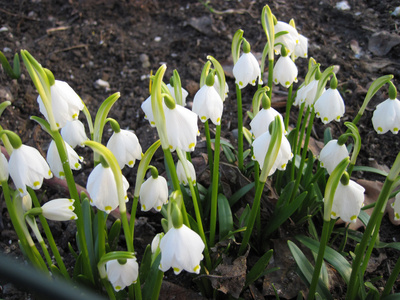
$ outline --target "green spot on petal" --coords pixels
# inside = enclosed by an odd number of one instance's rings
[[[205,120],[204,121],[208,119],[204,116],[203,117],[202,115],[201,120]]]
[[[72,212],[74,210],[73,206],[69,206],[68,209],[70,209]]]
[[[71,216],[70,220],[73,220],[77,218],[75,216]]]
[[[340,116],[337,116],[336,119],[337,120],[339,121],[340,120]]]
[[[52,175],[50,168],[48,171],[48,175],[51,176],[51,173]]]
[[[323,120],[327,122],[328,122],[328,118],[326,117],[324,117]]]
[[[400,219],[400,215],[397,213],[395,213],[395,218],[396,220]]]
[[[106,206],[105,209],[106,212],[110,212],[112,209],[112,207],[110,206]]]
[[[180,273],[180,269],[175,267],[174,266],[173,270],[178,273],[179,271]]]
[[[134,164],[133,160],[130,160],[128,163],[129,166],[132,166]]]
[[[157,206],[156,208],[157,210],[161,210],[162,207],[161,206]]]
[[[331,214],[334,218],[335,217],[338,215],[336,213],[332,211]]]
[[[18,190],[20,193],[24,193],[23,192],[22,188],[18,188]]]
[[[217,123],[219,123],[220,122],[220,118],[217,118]]]
[[[155,125],[155,122],[153,121],[150,122],[151,125]]]
[[[190,145],[189,143],[189,149],[191,149],[195,147],[195,143],[191,143]]]
[[[400,130],[396,127],[394,127],[393,130],[394,132],[398,132]]]
[[[79,168],[80,166],[80,164],[79,163],[75,163],[74,167],[75,165],[75,168]]]
[[[34,187],[39,187],[40,186],[40,182],[36,181],[33,183]]]
[[[115,289],[116,290],[120,290],[122,288],[120,286],[116,286]]]
[[[380,126],[379,128],[378,126],[377,131],[382,132],[383,132],[383,130]]]
[[[173,146],[171,145],[168,147],[171,149],[173,149]]]
[[[146,210],[146,206],[144,205],[142,205],[142,210]]]
[[[354,215],[349,219],[353,221],[357,219],[357,217],[358,216]]]
[[[72,118],[75,119],[79,116],[75,113],[75,114],[72,115]]]
[[[194,270],[192,271],[197,272],[198,269],[199,271],[200,267],[199,265],[196,266],[192,269]]]
[[[288,81],[286,81],[285,84],[287,87],[290,86],[290,82]]]
[[[243,82],[241,81],[239,81],[239,86],[243,86]]]

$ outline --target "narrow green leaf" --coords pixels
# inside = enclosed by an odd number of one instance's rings
[[[229,232],[233,230],[233,221],[231,209],[228,199],[222,194],[218,194],[218,199],[217,197],[218,205],[218,216],[219,230],[219,234],[220,238],[226,236]]]
[[[20,66],[20,61],[18,53],[15,53],[13,63],[13,71],[15,78],[15,79],[19,79],[20,75],[21,75]]]
[[[91,206],[87,197],[82,198],[82,203],[81,205],[84,222],[85,238],[86,240],[90,263],[92,270],[95,270],[96,266],[95,258],[94,245],[92,227],[93,229],[91,210]],[[88,274],[86,272],[82,274]]]
[[[141,284],[144,284],[150,271],[151,265],[151,255],[152,257],[151,246],[149,245],[148,244],[143,255],[143,257],[140,264],[139,276],[140,278]]]
[[[289,240],[288,243],[289,248],[293,256],[300,271],[306,280],[308,285],[310,284],[312,277],[314,268],[300,249],[294,243]],[[323,282],[319,279],[318,282],[317,288],[317,292],[321,295],[323,299],[333,299],[328,289]]]
[[[3,67],[3,68],[7,74],[7,75],[13,79],[17,79],[20,77],[15,74],[13,69],[12,69],[10,64],[9,63],[7,59],[1,51],[0,52],[0,61]],[[15,61],[15,56],[14,59]]]
[[[158,255],[158,256],[152,264],[146,279],[147,279],[142,290],[142,295],[143,299],[151,299],[151,295],[153,294],[153,290],[156,288],[155,285],[157,282],[158,275],[157,277],[158,272],[160,272],[159,267],[161,259],[161,254]]]
[[[388,173],[384,171],[373,167],[365,166],[355,166],[353,169],[353,171],[361,171],[373,173],[384,176],[388,176]]]
[[[245,287],[249,286],[251,284],[257,280],[263,273],[267,267],[271,258],[272,258],[273,253],[273,249],[271,249],[262,256],[256,263],[249,272],[246,277]]]
[[[117,219],[113,224],[110,229],[108,236],[108,242],[110,247],[113,252],[114,250],[117,245],[121,230],[121,220],[119,219]]]
[[[223,144],[221,144],[221,147],[224,153],[227,160],[230,164],[234,164],[234,163],[236,160],[236,158],[231,149],[227,146]]]

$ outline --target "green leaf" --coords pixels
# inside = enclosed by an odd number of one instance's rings
[[[249,272],[246,277],[245,287],[249,286],[251,284],[257,280],[264,272],[268,265],[270,260],[272,257],[273,253],[273,249],[271,249],[262,256],[256,263]]]
[[[218,194],[218,199],[217,197],[218,205],[218,213],[219,233],[219,237],[223,237],[233,230],[233,221],[231,209],[228,199],[222,194]]]
[[[325,145],[330,141],[333,139],[332,134],[331,128],[329,127],[327,127],[324,131],[324,143]]]
[[[242,198],[253,188],[255,184],[254,182],[251,182],[242,187],[229,198],[229,204],[231,207]]]
[[[110,229],[108,236],[108,242],[111,250],[114,251],[117,245],[119,238],[121,230],[121,220],[119,219],[117,219],[113,224]]]
[[[161,259],[161,254],[159,254],[151,266],[151,267],[148,274],[146,279],[147,279],[142,290],[142,295],[143,299],[152,299],[152,295],[155,288],[156,282],[157,284],[158,273],[163,271],[159,271],[159,267]]]
[[[337,270],[347,284],[349,282],[352,269],[348,261],[339,253],[333,249],[327,246],[325,251],[324,258],[330,264]],[[314,252],[318,253],[320,242],[307,237],[302,235],[299,235],[295,238],[307,247]]]
[[[289,248],[298,266],[300,271],[307,283],[308,286],[311,282],[312,277],[314,268],[303,253],[294,243],[289,240],[288,243]],[[319,278],[317,288],[317,293],[321,295],[323,299],[333,299],[331,294],[330,294],[329,290],[321,280]]]
[[[373,173],[384,176],[388,176],[388,173],[384,171],[373,167],[365,166],[355,166],[353,169],[353,171],[361,171]]]
[[[91,206],[87,197],[84,197],[81,202],[83,203],[81,205],[84,222],[85,238],[87,246],[90,262],[90,264],[92,268],[92,270],[95,270],[96,266],[95,258],[94,245],[92,228],[92,219]],[[83,274],[87,274],[89,273],[85,273]]]
[[[17,53],[15,54],[14,59],[14,69],[12,68],[7,59],[1,51],[0,52],[0,61],[3,67],[3,68],[7,74],[7,75],[13,79],[18,79],[20,76],[20,66],[19,57]]]
[[[151,256],[152,258],[151,246],[149,245],[148,244],[143,255],[143,257],[140,264],[139,276],[140,278],[141,284],[145,283],[148,275],[150,271],[151,265]]]
[[[236,158],[231,149],[227,146],[223,144],[221,144],[221,147],[224,153],[227,160],[230,164],[234,164],[234,163],[236,160]]]

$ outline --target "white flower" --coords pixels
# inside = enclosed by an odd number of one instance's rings
[[[322,94],[316,101],[314,105],[315,110],[318,117],[320,117],[322,122],[326,124],[334,120],[339,122],[345,111],[344,102],[338,90],[330,88]]]
[[[217,75],[215,75],[214,78],[214,85],[213,85],[216,91],[219,93],[220,85],[219,80]],[[229,87],[226,81],[225,84],[225,96],[223,100],[227,98],[228,96],[229,91]]]
[[[196,145],[197,141],[197,136],[199,133],[197,122],[197,114],[180,105],[176,105],[174,109],[169,109],[166,105],[164,111],[166,123],[166,128],[169,145],[170,150],[173,151],[177,148],[187,152],[193,151]]]
[[[151,96],[149,96],[141,105],[141,107],[143,111],[145,114],[144,118],[149,121],[149,122],[152,128],[156,126],[152,109],[151,100]],[[163,108],[165,109],[166,106],[165,105],[163,100]]]
[[[71,87],[67,83],[63,81],[55,80],[55,84],[50,87],[51,94],[51,98],[52,112],[57,126],[61,128],[65,126],[66,122],[78,118],[79,112],[83,109],[84,105],[81,99]],[[48,113],[46,110],[40,95],[39,95],[37,99],[39,106],[40,111],[45,117],[48,121]]]
[[[292,26],[287,23],[280,21],[278,21],[276,25],[274,27],[275,34],[276,36],[279,32],[286,31],[289,33],[285,34],[284,34],[275,39],[275,52],[276,54],[280,54],[281,45],[278,43],[282,43],[287,49],[288,53],[292,53],[295,49],[296,46],[299,42],[299,35],[296,29]]]
[[[40,188],[43,182],[43,178],[50,179],[53,175],[46,161],[36,148],[24,145],[22,145],[18,148],[14,149],[10,157],[9,162],[9,169],[10,175],[16,187],[22,196],[27,194],[26,186],[30,187],[35,190]]]
[[[132,132],[128,130],[122,130],[122,129],[118,132],[114,132],[110,138],[107,144],[107,148],[113,153],[116,158],[121,169],[125,166],[125,164],[132,168],[135,163],[135,159],[140,160],[142,156],[142,149],[138,139],[136,135]]]
[[[2,181],[7,181],[9,177],[8,162],[7,158],[5,157],[3,153],[0,152],[0,186]]]
[[[73,207],[74,199],[61,198],[57,199],[46,202],[41,208],[42,208],[42,215],[46,218],[50,220],[59,221],[65,221],[77,219],[77,218],[76,214],[72,211],[74,211],[74,205]]]
[[[119,203],[118,199],[118,195],[116,183],[113,173],[110,167],[104,168],[102,164],[98,164],[92,171],[89,176],[87,182],[87,189],[90,195],[91,200],[90,201],[91,205],[95,206],[99,209],[108,213],[118,207]],[[122,177],[124,190],[126,191],[129,187],[129,183],[123,175]],[[125,198],[127,202],[128,198],[125,191]]]
[[[164,235],[164,233],[158,233],[153,239],[151,245],[151,250],[153,254],[155,254],[159,248],[160,242],[162,238]]]
[[[167,182],[165,178],[161,176],[154,178],[151,175],[141,186],[139,194],[142,211],[148,211],[153,208],[158,211],[160,211],[163,205],[168,202],[168,187]]]
[[[186,104],[186,99],[188,95],[188,92],[183,88],[181,88],[182,92],[182,106],[185,106]],[[175,92],[174,87],[169,84],[167,84],[167,86],[171,94],[171,95],[175,101],[176,102]]]
[[[177,176],[179,180],[182,184],[186,186],[188,183],[188,182],[184,168],[182,163],[181,160],[178,160],[176,167]],[[193,164],[188,160],[186,160],[186,164],[187,164],[190,175],[193,185],[196,185],[196,173]]]
[[[373,114],[372,121],[374,128],[378,134],[383,134],[390,130],[392,133],[397,134],[399,130],[400,126],[400,101],[397,99],[388,99],[377,105],[377,106]]]
[[[235,79],[236,83],[239,87],[241,89],[247,86],[247,84],[256,85],[257,76],[259,79],[259,84],[262,84],[261,72],[259,64],[257,60],[251,52],[247,53],[243,53],[239,59],[236,63],[233,68],[233,72]]]
[[[65,178],[65,175],[62,163],[54,140],[52,140],[49,146],[47,153],[47,161],[52,171],[56,177],[63,179]],[[67,152],[70,168],[73,170],[78,170],[82,168],[80,162],[83,162],[83,157],[79,156],[74,150],[68,143],[64,141]]]
[[[400,193],[397,193],[395,199],[395,200],[391,205],[394,210],[394,220],[400,220]]]
[[[113,286],[115,291],[121,290],[128,286],[129,286],[137,281],[138,273],[138,264],[135,257],[129,259],[123,260],[123,263],[116,259],[115,260],[111,260],[106,263],[106,270],[108,279]]]
[[[289,56],[281,56],[276,63],[274,67],[273,74],[273,80],[275,84],[279,83],[283,86],[287,88],[294,82],[298,82],[297,81],[298,70],[295,64],[290,58]]]
[[[315,101],[315,97],[318,89],[318,83],[319,81],[314,79],[306,85],[303,85],[297,92],[297,93],[294,105],[301,105],[304,101],[308,107],[312,107]],[[324,93],[325,92],[325,88],[324,88],[322,93]]]
[[[223,103],[219,94],[213,86],[209,86],[205,83],[195,95],[193,102],[192,112],[195,112],[203,123],[209,119],[216,125],[220,125],[221,121],[221,118],[223,110]]]
[[[160,241],[161,259],[159,269],[165,272],[172,267],[175,274],[179,274],[182,270],[186,270],[187,272],[199,274],[200,272],[200,262],[203,258],[202,253],[205,247],[204,243],[198,234],[183,224],[180,228],[172,227]]]
[[[257,138],[262,134],[267,131],[271,122],[274,121],[276,115],[277,116],[278,115],[281,121],[282,127],[282,128],[286,127],[284,125],[283,119],[280,113],[273,108],[271,107],[268,109],[264,109],[264,108],[260,110],[250,123],[251,131],[254,136],[254,138]]]
[[[360,185],[354,181],[350,180],[348,185],[343,185],[340,181],[335,193],[331,212],[331,216],[334,220],[339,217],[346,222],[356,222],[357,217],[359,214],[364,201],[364,193],[365,189]]]
[[[271,140],[271,136],[268,130],[254,140],[252,145],[253,147],[253,160],[256,160],[259,164],[262,171],[266,155]],[[286,137],[283,134],[281,144],[277,157],[268,175],[269,176],[273,174],[277,169],[281,170],[285,170],[288,162],[293,156],[290,144]]]
[[[349,156],[348,150],[347,149],[345,145],[340,145],[338,144],[338,140],[335,139],[330,141],[324,146],[319,155],[319,158],[321,167],[326,168],[328,173],[331,174],[338,164],[345,158]]]
[[[75,120],[69,121],[66,124],[61,130],[61,134],[64,140],[73,148],[74,148],[78,145],[82,147],[84,147],[85,146],[81,144],[85,141],[89,139],[88,138],[85,131],[84,125],[80,120],[76,119]]]
[[[26,212],[32,208],[32,201],[31,197],[29,193],[27,193],[27,194],[21,197],[22,203],[22,207],[24,212]]]
[[[296,44],[294,52],[294,58],[296,59],[299,57],[307,58],[308,54],[308,39],[304,36],[300,34],[298,36],[299,42],[300,43]]]

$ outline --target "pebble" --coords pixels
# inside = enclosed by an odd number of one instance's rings
[[[0,29],[0,32],[5,32],[9,30],[6,26],[2,26]]]
[[[161,41],[161,37],[158,36],[154,38],[155,43],[156,42],[160,42]]]
[[[351,8],[348,3],[347,1],[341,1],[337,3],[335,7],[336,9],[341,10],[350,10]]]
[[[400,6],[398,6],[398,8],[397,6],[391,14],[392,15],[398,17],[400,16]]]
[[[106,88],[104,89],[108,90],[110,89],[110,85],[109,82],[106,81],[101,79],[98,79],[94,84],[95,88]]]
[[[143,68],[147,68],[150,67],[149,56],[146,54],[144,53],[139,56],[139,60],[142,62],[142,66]]]

